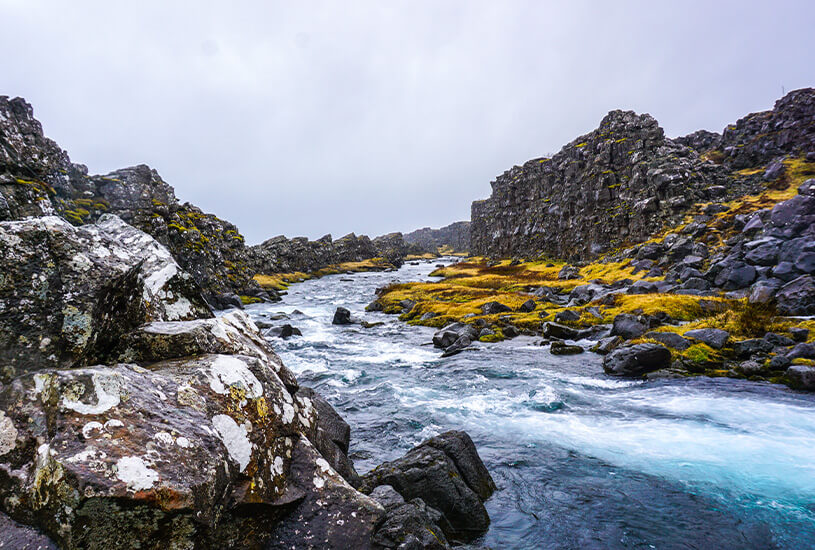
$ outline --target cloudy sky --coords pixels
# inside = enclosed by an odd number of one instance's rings
[[[621,108],[654,114],[671,137],[702,128],[718,130],[748,112],[769,109],[783,91],[815,85],[815,4],[811,1],[562,1],[427,1],[241,2],[0,0],[0,93],[30,100],[48,135],[96,174],[143,162],[157,169],[182,198],[237,224],[252,244],[278,234],[318,237],[329,232],[336,237],[352,231],[373,235],[468,219],[471,201],[489,196],[489,182],[512,165],[557,150],[569,140],[596,127],[607,110]]]

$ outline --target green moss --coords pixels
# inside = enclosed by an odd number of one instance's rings
[[[240,295],[241,302],[245,305],[253,304],[258,303],[262,303],[263,300],[257,297],[252,296]]]

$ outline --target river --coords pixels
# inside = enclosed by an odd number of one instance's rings
[[[474,545],[506,550],[537,548],[591,548],[724,549],[815,548],[815,395],[795,392],[785,387],[730,379],[699,378],[648,382],[618,379],[603,375],[600,357],[588,352],[577,356],[553,356],[528,336],[494,344],[474,343],[474,349],[443,360],[430,343],[434,329],[405,325],[396,316],[363,312],[377,288],[393,281],[426,281],[438,260],[405,266],[397,272],[334,275],[293,285],[281,303],[248,306],[247,311],[258,321],[280,311],[291,315],[290,323],[302,330],[304,336],[270,341],[287,366],[294,371],[302,385],[311,386],[324,395],[352,427],[351,456],[361,474],[385,460],[397,458],[422,440],[452,428],[469,432],[499,489],[486,504],[492,521],[489,532]],[[373,328],[330,325],[336,306],[348,307],[355,316],[383,324]]]

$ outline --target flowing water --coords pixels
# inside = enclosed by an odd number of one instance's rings
[[[795,392],[784,387],[727,379],[695,379],[645,382],[611,378],[602,373],[600,357],[590,353],[567,357],[552,356],[527,336],[496,344],[474,344],[474,349],[446,359],[429,344],[434,329],[407,326],[394,316],[363,312],[377,288],[393,281],[427,280],[436,262],[405,266],[397,272],[337,275],[293,285],[282,303],[251,306],[248,310],[257,321],[274,312],[286,312],[304,336],[270,342],[302,384],[316,388],[352,426],[351,456],[361,474],[385,460],[395,459],[426,438],[453,428],[469,432],[499,488],[486,505],[493,524],[477,545],[504,550],[535,548],[714,548],[718,549],[815,548],[815,395]],[[336,306],[347,306],[356,316],[385,324],[372,328],[330,325]]]

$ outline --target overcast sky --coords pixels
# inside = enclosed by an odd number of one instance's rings
[[[559,149],[564,143],[595,128],[608,110],[619,108],[652,113],[672,137],[703,128],[718,131],[748,112],[769,109],[783,91],[815,85],[815,1],[612,1],[580,2],[444,1],[227,2],[0,0],[0,94],[26,97],[50,137],[96,174],[139,163],[151,164],[175,189],[178,196],[237,224],[251,244],[279,234],[317,237],[330,232],[335,238],[352,231],[374,235],[469,219],[471,201],[489,196],[489,182],[511,166]]]

